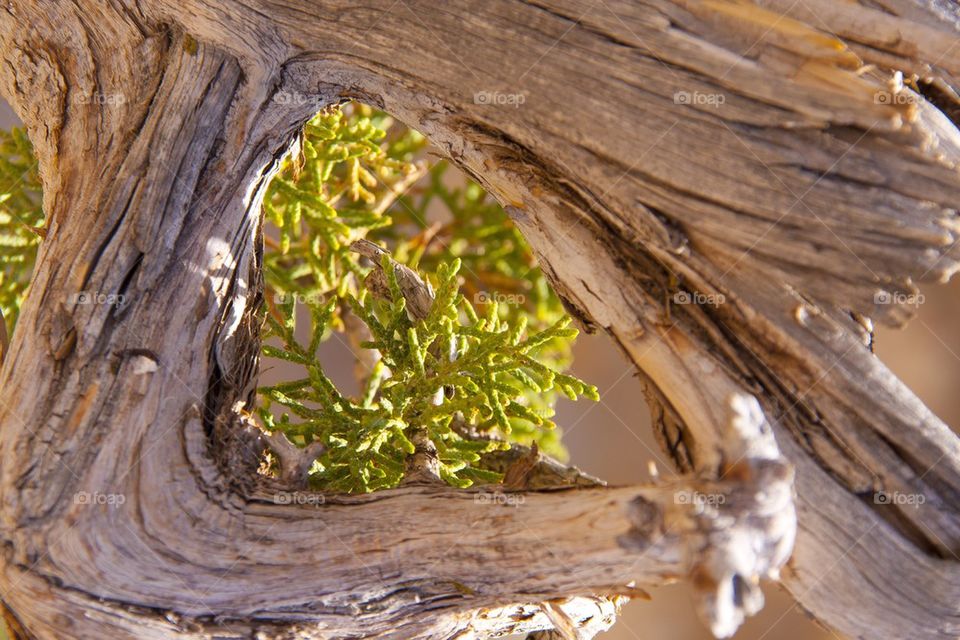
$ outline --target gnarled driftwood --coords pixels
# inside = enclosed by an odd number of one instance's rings
[[[694,570],[702,611],[717,633],[728,633],[757,603],[751,581],[783,560],[790,535],[789,473],[770,438],[796,470],[798,529],[794,554],[782,578],[804,607],[827,624],[853,637],[939,639],[960,635],[960,443],[876,358],[863,342],[872,321],[905,321],[914,281],[946,279],[958,266],[958,10],[944,0],[880,0],[875,2],[683,0],[490,0],[484,3],[352,2],[325,0],[10,0],[0,5],[0,87],[26,124],[39,156],[49,225],[30,293],[0,372],[2,588],[9,613],[35,637],[463,637],[606,620],[616,594]],[[644,375],[687,490],[730,494],[720,509],[677,504],[676,489],[595,487],[519,493],[521,506],[429,485],[336,500],[306,494],[266,494],[249,484],[258,440],[238,419],[255,383],[258,341],[251,314],[259,303],[259,197],[300,124],[319,108],[352,97],[381,106],[426,135],[505,204],[580,322],[609,332]],[[121,306],[75,304],[81,291],[124,295]],[[731,531],[761,543],[754,554],[737,556]],[[923,505],[876,498],[923,495]]]

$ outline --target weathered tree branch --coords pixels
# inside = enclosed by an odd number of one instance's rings
[[[957,267],[958,248],[957,15],[952,5],[906,0],[857,4],[820,1],[749,3],[707,0],[488,2],[481,7],[406,2],[370,7],[324,0],[161,0],[129,2],[15,0],[0,7],[0,86],[27,125],[40,160],[49,225],[31,290],[0,372],[2,586],[10,611],[37,637],[149,637],[312,633],[379,637],[443,637],[552,626],[541,600],[596,595],[687,573],[731,569],[748,579],[776,567],[783,549],[737,560],[725,535],[665,497],[676,489],[594,488],[525,494],[521,507],[475,504],[476,494],[425,486],[336,500],[297,493],[283,505],[250,484],[259,441],[237,418],[255,383],[258,343],[253,316],[259,304],[259,197],[301,123],[321,106],[352,97],[377,104],[419,129],[506,204],[572,311],[585,325],[609,332],[651,383],[669,448],[709,489],[716,470],[730,471],[729,399],[745,404],[735,414],[760,424],[746,397],[756,396],[797,478],[799,530],[785,584],[815,616],[849,636],[947,638],[960,634],[960,447],[956,437],[863,347],[866,318],[902,323],[914,281],[946,279]],[[783,464],[759,464],[722,484],[751,536],[785,505],[748,488],[769,473],[782,485]],[[741,579],[724,576],[704,589],[699,606],[718,632],[727,632],[756,601],[713,597]],[[123,293],[127,303],[114,307],[75,304],[77,291]],[[925,496],[924,505],[875,504],[876,491]],[[525,95],[519,109],[474,99],[478,92]],[[769,438],[756,436],[748,455],[769,460]],[[590,600],[569,602],[569,618],[587,619]],[[893,72],[918,75],[912,89],[899,87]],[[113,503],[79,504],[77,495],[114,497]],[[676,537],[658,523],[683,522]]]

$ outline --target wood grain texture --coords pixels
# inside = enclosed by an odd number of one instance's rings
[[[465,526],[477,507],[467,493],[418,487],[323,505],[274,505],[249,483],[254,434],[242,428],[236,409],[249,399],[258,344],[249,319],[258,299],[259,196],[299,125],[320,106],[352,97],[379,105],[420,131],[506,205],[576,318],[613,336],[647,380],[665,444],[690,481],[715,477],[729,461],[731,398],[756,397],[797,477],[798,538],[784,583],[814,616],[850,637],[940,639],[960,635],[960,442],[874,357],[867,346],[871,320],[898,324],[908,320],[916,282],[945,280],[958,266],[957,65],[960,37],[956,5],[932,0],[870,2],[678,0],[445,3],[290,0],[15,1],[0,6],[0,86],[28,127],[41,161],[49,226],[31,291],[2,368],[0,518],[6,553],[2,580],[10,609],[39,637],[81,637],[97,628],[138,637],[266,634],[281,637],[450,637],[509,629],[512,616],[550,627],[549,612],[526,616],[542,599],[579,597],[570,608],[589,611],[591,595],[688,573],[686,541],[663,539],[638,555],[619,536],[638,522],[626,507],[647,488],[590,488],[528,495],[522,508],[482,516],[490,531]],[[76,492],[126,497],[125,505],[77,505]],[[79,292],[124,295],[121,305],[78,305]],[[923,496],[924,503],[877,504],[876,495]],[[660,496],[653,512],[662,518],[675,502]]]

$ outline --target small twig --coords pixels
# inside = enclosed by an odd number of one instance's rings
[[[309,470],[313,463],[324,451],[324,446],[319,441],[315,441],[301,449],[295,445],[280,430],[270,433],[263,433],[262,438],[269,448],[277,457],[280,467],[280,479],[291,486],[299,488],[305,487]]]
[[[276,250],[280,250],[280,243],[264,233],[263,238],[265,244],[272,249]]]
[[[425,164],[416,165],[415,170],[404,176],[392,185],[388,185],[388,190],[380,201],[373,209],[374,213],[381,215],[400,197],[414,184],[429,171],[429,167]]]
[[[536,468],[540,461],[540,454],[537,444],[534,442],[528,451],[514,461],[507,469],[503,478],[503,484],[505,489],[512,490],[521,490],[527,488],[529,478]]]
[[[422,428],[414,428],[409,433],[409,437],[415,448],[415,452],[406,458],[404,477],[402,483],[405,484],[426,482],[427,483],[435,483],[442,482],[440,475],[438,453],[435,445],[430,439],[426,429]]]
[[[589,487],[604,486],[604,482],[597,478],[589,475],[575,467],[568,466],[538,451],[535,461],[529,471],[523,474],[523,490],[528,491],[575,487]],[[482,458],[478,465],[482,468],[503,474],[505,479],[511,475],[519,475],[520,470],[526,468],[533,460],[532,448],[512,442],[510,448],[505,450],[497,450],[483,454]],[[515,467],[518,469],[511,474],[510,470]],[[478,439],[475,435],[469,439]]]
[[[422,251],[426,253],[430,245],[446,227],[446,226],[438,222],[435,222],[426,228],[419,234],[413,238],[413,244],[422,247]]]
[[[354,371],[354,376],[361,390],[365,389],[381,357],[379,350],[363,347],[362,342],[371,341],[373,337],[369,329],[363,321],[353,313],[348,304],[340,303],[340,314],[343,324],[344,332],[355,360]]]
[[[390,296],[384,282],[377,282],[376,278],[385,277],[382,272],[381,265],[382,256],[389,256],[402,294],[406,300],[406,310],[412,320],[418,321],[427,317],[432,306],[434,298],[434,293],[430,284],[426,282],[413,270],[406,266],[395,261],[386,250],[367,240],[361,238],[350,245],[351,250],[371,260],[374,264],[375,268],[368,277],[368,283],[373,293],[382,297]]]

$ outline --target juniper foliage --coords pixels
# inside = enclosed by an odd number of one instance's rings
[[[38,169],[31,144],[24,130],[14,129],[10,131],[0,130],[0,257],[0,311],[7,324],[8,333],[12,331],[33,270],[42,231],[43,219],[41,185]]]
[[[482,454],[517,443],[538,443],[542,449],[562,457],[564,452],[551,417],[558,394],[597,399],[597,389],[562,371],[568,366],[575,330],[524,241],[503,210],[476,182],[452,180],[445,161],[430,162],[424,137],[365,105],[350,104],[320,112],[305,125],[297,150],[288,157],[265,194],[264,275],[266,291],[263,361],[285,361],[299,368],[300,376],[261,388],[256,415],[265,431],[281,431],[300,447],[320,440],[325,450],[311,470],[311,480],[317,488],[339,491],[369,491],[394,486],[403,479],[416,434],[434,445],[441,477],[454,486],[499,481],[499,475],[483,467]],[[13,186],[0,196],[0,245],[4,248],[0,303],[11,329],[28,284],[43,221],[35,163],[25,134],[15,130],[0,137],[0,180]],[[324,372],[320,347],[334,336],[349,338],[362,353],[358,394],[344,394]],[[392,264],[396,261],[416,271],[436,294],[424,318],[412,314]],[[376,264],[349,249],[360,238],[387,249],[382,263]],[[267,454],[264,469],[269,473],[273,463]]]

